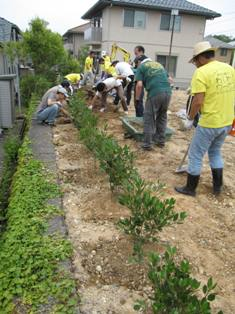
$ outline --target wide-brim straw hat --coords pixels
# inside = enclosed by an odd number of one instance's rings
[[[211,46],[210,42],[206,41],[202,41],[204,42],[198,42],[194,47],[193,53],[193,57],[189,60],[189,63],[192,63],[195,57],[196,57],[202,53],[208,51],[215,51],[218,49],[216,48]]]

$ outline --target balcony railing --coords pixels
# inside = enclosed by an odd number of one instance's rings
[[[100,43],[102,40],[102,28],[98,27],[91,27],[86,30],[85,29],[84,35],[84,39],[86,42],[93,43]]]

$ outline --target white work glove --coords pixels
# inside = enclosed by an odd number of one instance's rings
[[[193,126],[193,120],[189,120],[187,117],[186,120],[183,121],[183,125],[185,130],[190,130]]]

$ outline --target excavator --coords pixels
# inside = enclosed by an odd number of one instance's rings
[[[119,47],[115,42],[112,46],[111,51],[111,61],[113,61],[117,58],[116,57],[117,52],[121,52],[119,53],[123,54],[123,58],[125,62],[129,62],[131,55],[128,51],[123,48]]]

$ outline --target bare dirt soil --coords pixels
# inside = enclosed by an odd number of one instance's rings
[[[131,264],[129,258],[132,253],[132,241],[118,229],[115,225],[119,218],[129,215],[128,209],[118,204],[117,196],[111,194],[107,176],[99,170],[99,166],[91,154],[79,140],[79,133],[72,124],[57,125],[54,129],[54,144],[56,145],[58,169],[64,195],[63,199],[69,235],[74,248],[74,271],[81,299],[81,313],[86,314],[127,314],[136,313],[133,309],[134,300],[152,294],[146,277],[147,271],[143,265]],[[185,107],[187,96],[184,91],[175,91],[172,97],[171,105],[169,109],[169,121],[168,126],[174,129],[175,133],[164,149],[156,148],[150,152],[145,152],[141,150],[138,143],[130,139],[124,139],[124,132],[120,118],[122,111],[115,113],[111,111],[100,114],[101,123],[108,121],[108,132],[114,136],[121,145],[128,144],[137,156],[136,165],[143,178],[153,181],[159,180],[166,184],[165,197],[174,197],[176,201],[176,211],[187,211],[188,216],[183,224],[168,228],[160,234],[160,245],[151,245],[148,249],[163,252],[165,243],[177,247],[179,258],[187,258],[191,263],[193,275],[204,284],[211,275],[218,284],[217,289],[219,294],[213,305],[213,313],[221,309],[227,314],[235,314],[235,260],[234,256],[235,240],[234,225],[235,205],[234,180],[235,174],[234,162],[235,154],[235,137],[228,136],[222,150],[225,162],[224,179],[224,191],[222,196],[216,199],[211,193],[212,188],[210,168],[206,157],[204,161],[204,165],[196,198],[191,198],[174,192],[174,186],[185,184],[186,175],[174,173],[189,143],[193,131],[185,132],[180,130],[181,122],[175,113],[180,109]],[[130,112],[134,115],[133,104]]]

